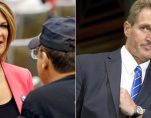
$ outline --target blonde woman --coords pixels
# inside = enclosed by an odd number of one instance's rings
[[[16,27],[14,17],[11,10],[10,9],[3,1],[0,1],[0,118],[15,118],[20,114],[22,106],[22,103],[27,95],[33,88],[31,73],[26,69],[9,64],[5,62],[5,61],[10,44],[13,39],[15,39],[16,29]]]

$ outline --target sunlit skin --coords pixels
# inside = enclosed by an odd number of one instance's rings
[[[8,35],[8,24],[5,18],[0,11],[0,54],[1,56],[6,48]]]
[[[151,59],[151,9],[147,8],[146,8],[142,10],[139,14],[136,20],[136,21],[133,26],[127,21],[124,23],[124,32],[127,38],[126,45],[125,45],[128,50],[133,56],[137,62],[139,64],[143,63]]]

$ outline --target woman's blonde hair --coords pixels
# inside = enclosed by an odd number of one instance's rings
[[[6,58],[9,47],[13,39],[14,40],[16,36],[16,24],[14,16],[12,11],[7,4],[0,0],[0,13],[2,13],[6,19],[8,24],[8,36],[6,49],[4,51],[2,55],[0,55],[0,60],[5,60]]]

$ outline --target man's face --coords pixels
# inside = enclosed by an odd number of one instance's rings
[[[142,63],[148,61],[150,58],[151,60],[151,9],[147,8],[146,8],[142,10],[139,14],[136,20],[136,21],[133,26],[128,22],[126,21],[124,24],[124,32],[127,38],[126,45],[125,45],[128,50],[133,56],[137,62],[138,63]]]

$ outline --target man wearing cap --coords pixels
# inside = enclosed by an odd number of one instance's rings
[[[71,17],[61,17],[59,18],[51,18],[43,25],[41,34],[37,37],[30,41],[29,46],[28,44],[29,47],[32,51],[32,57],[37,60],[37,70],[40,78],[45,85],[35,90],[28,95],[23,104],[22,115],[27,118],[74,118],[75,116],[75,61],[75,18]]]

